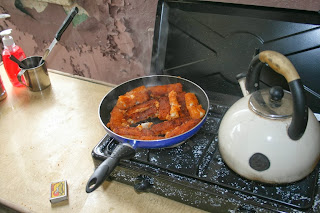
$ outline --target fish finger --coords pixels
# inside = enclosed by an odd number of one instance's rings
[[[174,119],[173,120],[161,122],[162,123],[155,124],[151,126],[151,130],[157,135],[164,135],[168,132],[172,130],[178,126],[182,124],[188,120],[190,119],[186,117],[182,118]]]
[[[193,119],[189,120],[185,122],[181,125],[177,126],[177,127],[170,131],[165,134],[165,138],[168,138],[173,137],[179,135],[188,131],[198,124],[199,123],[201,119]]]
[[[150,97],[148,91],[145,87],[146,86],[140,86],[130,91],[125,94],[118,97],[118,100],[116,106],[120,109],[124,110],[134,106],[135,105],[140,104],[148,100],[149,100]]]
[[[176,84],[161,85],[157,86],[149,87],[146,89],[150,92],[150,96],[153,97],[159,97],[169,95],[167,94],[171,91],[174,91],[178,93],[181,92],[182,92],[182,84],[180,83],[174,83]]]
[[[196,119],[202,118],[205,114],[205,111],[199,103],[197,98],[195,94],[193,93],[187,93],[186,92],[185,97],[186,106],[188,110],[191,117],[191,118]]]
[[[177,96],[177,100],[180,106],[179,118],[180,117],[189,117],[190,115],[188,110],[186,106],[185,97],[186,92],[180,92],[182,93],[178,93]]]
[[[140,136],[155,136],[154,132],[152,130],[148,129],[141,129],[134,127],[117,127],[113,130],[116,134],[123,135]]]
[[[166,120],[170,113],[170,105],[169,98],[165,96],[164,96],[159,99],[159,111],[158,118],[161,120]]]
[[[151,99],[151,100],[145,102],[134,106],[128,109],[126,113],[129,116],[135,113],[146,111],[148,109],[153,106],[157,106],[155,107],[159,108],[159,101],[155,99]]]
[[[170,109],[169,116],[167,116],[167,120],[171,120],[179,117],[180,107],[180,105],[177,100],[177,94],[173,89],[168,95],[170,105]]]
[[[133,124],[138,122],[143,121],[149,118],[154,118],[158,116],[158,108],[155,106],[153,106],[144,111],[131,114],[130,116],[126,116],[129,124]]]
[[[124,126],[129,126],[128,122],[126,121],[125,114],[125,110],[122,110],[115,106],[111,112],[110,114],[111,116],[109,122],[108,124],[107,122],[107,127],[109,127],[112,131],[115,127]]]

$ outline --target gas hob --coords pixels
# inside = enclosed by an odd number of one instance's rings
[[[230,106],[242,96],[241,90],[236,79],[236,75],[247,71],[251,59],[257,52],[265,50],[272,50],[282,53],[293,63],[301,77],[306,92],[307,104],[313,112],[320,113],[320,85],[316,79],[320,79],[320,64],[314,62],[319,61],[320,49],[320,16],[317,12],[293,10],[200,1],[171,1],[159,0],[155,23],[153,49],[151,67],[151,74],[163,74],[179,76],[191,80],[203,88],[209,96],[211,106],[206,122],[199,132],[179,146],[165,149],[138,149],[135,157],[129,160],[122,160],[109,179],[118,181],[133,186],[137,192],[150,192],[211,212],[217,211],[224,212],[231,210],[247,212],[285,211],[290,212],[300,211],[307,212],[320,212],[319,171],[319,166],[308,176],[302,180],[291,184],[283,185],[267,185],[245,179],[235,173],[225,165],[218,150],[218,132],[220,121]],[[119,142],[107,136],[93,148],[92,155],[96,167],[109,156]],[[261,88],[279,85],[288,90],[287,84],[285,79],[265,66],[261,72],[260,81]]]
[[[217,207],[227,209],[244,209],[248,210],[267,209],[277,211],[308,210],[313,206],[314,198],[316,194],[318,178],[318,167],[306,178],[296,183],[276,186],[263,184],[247,180],[241,177],[235,173],[225,165],[220,155],[218,148],[218,137],[217,133],[221,119],[228,108],[227,106],[211,104],[209,113],[206,122],[199,132],[179,146],[173,148],[159,149],[138,149],[134,158],[129,160],[122,160],[117,168],[112,174],[109,180],[114,180],[128,184],[133,186],[137,192],[151,192],[210,212],[214,211]],[[92,154],[96,167],[110,155],[114,148],[117,146],[118,142],[111,137],[107,136],[93,149]]]

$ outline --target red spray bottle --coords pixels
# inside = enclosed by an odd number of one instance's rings
[[[26,58],[26,56],[23,50],[19,46],[15,44],[13,39],[10,35],[12,30],[8,29],[3,31],[0,34],[3,38],[2,39],[4,45],[4,49],[2,52],[2,58],[5,70],[13,86],[17,87],[24,86],[18,81],[17,76],[17,75],[20,71],[20,69],[18,65],[9,58],[12,55],[16,57],[20,61]]]

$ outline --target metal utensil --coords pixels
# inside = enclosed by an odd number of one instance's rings
[[[49,48],[46,49],[44,55],[41,60],[40,59],[39,65],[44,61],[51,51],[55,45],[60,39],[62,35],[72,21],[75,16],[78,12],[78,8],[76,7],[74,7],[70,12],[57,32],[54,39],[53,40],[49,47]]]
[[[17,59],[14,55],[10,55],[9,59],[10,57],[10,61],[11,60],[18,64],[21,68],[25,69],[29,69],[28,68],[24,63]]]
[[[49,87],[51,84],[47,68],[45,62],[44,62],[40,64],[42,65],[38,66],[40,59],[41,61],[41,56],[32,56],[27,58],[22,61],[21,62],[25,64],[27,68],[25,69],[21,67],[20,66],[21,70],[18,74],[17,77],[20,83],[24,85],[30,89],[31,91],[36,92],[41,91]],[[24,80],[23,82],[22,78],[23,76]]]

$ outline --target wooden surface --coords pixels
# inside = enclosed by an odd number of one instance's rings
[[[0,102],[0,203],[20,211],[31,212],[150,212],[202,212],[192,207],[149,193],[137,194],[132,187],[116,182],[106,182],[97,190],[89,194],[85,193],[85,186],[94,169],[91,153],[92,149],[106,133],[100,123],[98,113],[98,107],[103,97],[112,87],[86,79],[80,79],[51,70],[49,71],[52,86],[40,92],[32,92],[24,87],[18,88],[12,87],[2,66],[0,71],[8,96],[5,100]],[[55,204],[50,204],[50,183],[67,179],[69,193],[68,200]]]

